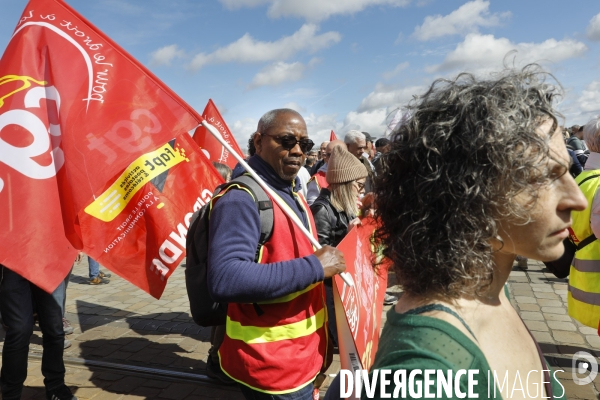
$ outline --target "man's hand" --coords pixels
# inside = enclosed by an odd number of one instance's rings
[[[344,257],[342,252],[335,248],[327,245],[325,245],[320,249],[315,252],[315,254],[323,266],[325,278],[329,278],[346,270],[346,265]]]

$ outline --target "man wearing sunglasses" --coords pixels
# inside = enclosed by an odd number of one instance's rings
[[[219,351],[220,361],[223,372],[240,384],[243,395],[249,399],[312,399],[313,379],[328,367],[331,351],[326,332],[327,315],[324,298],[323,280],[346,269],[342,253],[329,245],[315,252],[310,242],[272,199],[273,215],[273,229],[270,238],[258,249],[261,224],[259,212],[250,192],[234,186],[221,195],[213,197],[210,218],[208,260],[208,283],[211,296],[216,301],[228,304],[226,333]],[[299,182],[297,175],[313,142],[309,139],[305,122],[297,112],[289,109],[278,109],[267,112],[260,120],[254,138],[255,154],[247,163],[259,174],[297,219],[317,238],[312,215],[304,198],[298,194]]]

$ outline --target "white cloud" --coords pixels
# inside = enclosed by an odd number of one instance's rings
[[[586,30],[587,36],[590,40],[599,41],[600,41],[600,14],[598,14],[592,18]]]
[[[317,116],[313,113],[303,115],[307,126],[309,137],[315,142],[317,146],[324,141],[329,140],[331,130],[338,132],[342,127],[342,123],[337,120],[337,114],[325,114]]]
[[[456,10],[445,16],[439,15],[431,16],[427,16],[421,26],[417,26],[411,36],[421,41],[425,41],[448,35],[461,35],[477,31],[478,27],[488,27],[500,25],[502,21],[510,16],[510,12],[490,14],[489,9],[490,1],[475,0],[464,4]]]
[[[387,71],[382,74],[384,78],[384,79],[388,80],[397,75],[401,72],[409,67],[409,63],[408,62],[404,62],[397,65],[394,70],[391,71]]]
[[[284,103],[283,108],[288,108],[296,111],[302,114],[304,111],[305,113],[305,108],[299,105],[298,103],[294,102],[289,102],[285,104]]]
[[[597,114],[600,113],[600,80],[597,80],[590,83],[582,93],[577,102],[580,110],[586,113],[593,113]]]
[[[305,24],[300,29],[290,36],[286,36],[272,42],[258,41],[253,38],[247,33],[236,41],[209,54],[203,53],[197,54],[193,59],[190,65],[190,69],[197,70],[209,64],[217,64],[233,62],[242,63],[251,63],[281,61],[287,59],[301,51],[312,53],[325,49],[337,43],[341,40],[341,36],[338,32],[332,31],[317,35],[319,29],[318,26],[311,24]]]
[[[375,137],[382,137],[386,129],[385,122],[388,113],[385,108],[362,112],[357,112],[353,111],[347,114],[344,120],[344,124],[338,137],[342,138],[347,131],[353,129],[368,132]]]
[[[220,0],[228,9],[236,9],[244,7],[254,7],[266,4],[270,4],[268,14],[271,18],[288,17],[299,17],[307,20],[316,22],[325,20],[334,15],[350,15],[362,11],[367,7],[380,5],[382,6],[403,7],[409,4],[411,0],[305,0],[301,1],[295,0]]]
[[[256,74],[248,88],[251,89],[263,86],[276,86],[286,82],[292,82],[300,80],[303,76],[306,66],[299,62],[290,63],[280,62],[276,62],[276,63],[269,65]]]
[[[247,143],[250,136],[252,134],[257,130],[258,119],[250,118],[245,118],[240,120],[236,120],[233,124],[228,124],[234,136],[242,151],[247,152]]]
[[[375,90],[364,98],[358,108],[357,112],[365,112],[380,109],[393,109],[399,106],[407,103],[412,99],[414,95],[418,95],[424,92],[425,88],[421,86],[414,86],[399,88],[392,86],[377,84]]]
[[[169,66],[172,60],[176,58],[184,58],[186,53],[175,44],[171,45],[165,46],[151,53],[151,57],[150,64],[156,66],[165,65]]]
[[[281,62],[277,62],[267,66],[257,73],[248,87],[248,89],[252,89],[263,86],[277,86],[286,82],[294,82],[300,80],[307,68],[312,68],[320,63],[322,60],[318,58],[312,58],[306,66],[299,62],[289,63]]]
[[[513,43],[505,38],[496,38],[492,35],[484,35],[473,33],[467,35],[464,41],[458,44],[456,48],[447,55],[441,64],[425,68],[428,73],[460,69],[475,73],[483,73],[502,68],[504,58],[510,51],[517,50],[516,57],[519,64],[534,62],[558,62],[583,55],[588,49],[584,43],[569,39],[561,40],[549,39],[541,43]]]

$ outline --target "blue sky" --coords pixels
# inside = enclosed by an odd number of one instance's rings
[[[332,128],[341,136],[348,129],[360,129],[380,138],[385,130],[385,121],[394,110],[424,90],[436,77],[451,77],[462,71],[484,74],[500,69],[505,54],[516,48],[517,65],[537,60],[558,78],[566,92],[559,108],[566,117],[566,125],[581,124],[600,112],[600,4],[597,0],[564,1],[480,0],[466,1],[436,0],[66,0],[70,5],[138,59],[200,113],[212,97],[242,147],[262,114],[270,109],[287,106],[298,110],[306,119],[310,136],[317,142],[327,139]],[[4,50],[26,4],[26,0],[0,0],[0,52]]]

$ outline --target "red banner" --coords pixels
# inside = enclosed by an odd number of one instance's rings
[[[354,285],[350,287],[336,274],[335,279],[334,299],[336,303],[336,315],[338,331],[341,368],[350,370],[363,369],[368,369],[372,366],[379,342],[384,297],[387,286],[387,267],[381,266],[375,270],[373,264],[375,260],[371,240],[375,227],[371,218],[364,218],[360,226],[351,230],[337,247],[343,252],[347,267],[346,271],[353,281]]]
[[[237,161],[204,126],[200,125],[196,130],[194,134],[194,139],[201,148],[204,153],[211,162],[218,162],[227,165],[232,169],[236,167]],[[218,129],[223,138],[239,155],[243,157],[243,153],[240,148],[231,132],[217,108],[210,98],[203,112],[203,118]]]
[[[337,140],[337,137],[333,130],[331,130],[330,137],[329,141]]]
[[[145,155],[160,150],[175,137],[192,129],[201,121],[201,117],[150,72],[61,0],[32,0],[27,6],[0,61],[0,201],[3,206],[0,212],[0,223],[3,227],[0,262],[47,291],[52,291],[65,276],[70,268],[78,247],[96,257],[105,250],[106,240],[115,232],[107,231],[103,240],[101,230],[88,238],[81,232],[90,227],[83,210],[103,195],[105,190],[120,179],[124,170]],[[176,208],[157,197],[166,205],[163,213],[174,212],[162,230],[146,234],[152,227],[138,221],[136,230],[129,233],[128,237],[135,248],[153,250],[151,242],[156,240],[159,246],[167,237],[160,236],[176,229],[188,211],[187,199]],[[151,168],[148,164],[129,177],[137,182],[136,190],[128,191],[133,183],[123,180],[129,197],[119,203],[128,206],[149,192],[141,176]],[[135,281],[138,286],[159,293],[151,283]],[[111,211],[116,218],[127,211],[118,207]],[[114,272],[121,273],[117,264],[106,264]],[[199,187],[197,183],[190,188],[196,199]],[[156,257],[148,253],[144,258],[147,264]],[[190,151],[183,140],[180,148]],[[137,257],[142,257],[143,252],[136,251]],[[159,163],[162,152],[156,156]]]
[[[192,214],[209,201],[216,186],[223,182],[222,178],[188,135],[184,134],[152,151],[142,155],[126,168],[117,179],[108,183],[101,194],[78,215],[86,253],[102,264],[155,297],[160,298],[166,284],[166,280],[185,256],[186,236]]]

